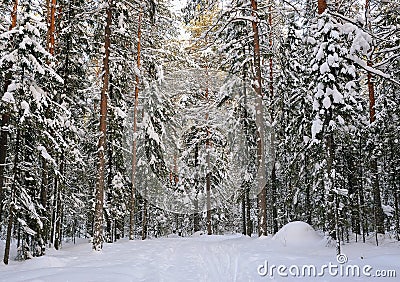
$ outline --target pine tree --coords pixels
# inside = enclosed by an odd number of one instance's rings
[[[106,19],[104,43],[104,52],[105,52],[103,60],[103,78],[102,76],[103,83],[101,92],[100,111],[100,124],[99,129],[100,133],[98,147],[98,177],[96,187],[96,191],[95,214],[94,221],[95,229],[94,227],[93,249],[98,251],[102,249],[103,239],[103,215],[104,193],[105,171],[105,162],[106,140],[106,129],[107,107],[107,98],[109,91],[109,87],[110,71],[109,64],[111,32],[113,1],[109,0],[107,3],[106,12]]]

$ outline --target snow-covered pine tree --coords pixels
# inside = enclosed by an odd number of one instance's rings
[[[58,126],[56,120],[59,112],[51,108],[54,98],[53,86],[63,83],[62,78],[56,74],[52,67],[52,57],[43,47],[45,26],[42,7],[37,2],[21,1],[18,7],[19,14],[15,28],[18,32],[13,38],[15,45],[9,45],[6,53],[0,60],[0,65],[9,64],[11,76],[7,90],[3,96],[2,102],[11,110],[10,116],[14,117],[10,121],[10,125],[16,132],[12,142],[14,147],[14,161],[8,197],[6,202],[9,209],[9,225],[7,237],[8,244],[11,239],[11,232],[14,216],[19,222],[18,226],[22,231],[19,257],[23,259],[33,255],[43,255],[44,243],[42,236],[43,218],[38,212],[42,208],[39,198],[41,182],[40,163],[38,162],[42,157],[51,163],[52,167],[56,168],[56,162],[43,145],[46,139],[61,141],[51,129]],[[8,246],[4,260],[8,260]],[[53,121],[47,117],[51,116]]]
[[[315,79],[310,89],[314,95],[311,102],[313,110],[313,118],[311,130],[313,143],[322,147],[325,157],[320,166],[324,174],[323,184],[325,207],[327,215],[325,219],[325,228],[337,242],[337,253],[340,253],[340,239],[339,220],[340,198],[347,195],[348,191],[338,186],[338,166],[340,154],[340,147],[346,135],[355,130],[359,124],[355,121],[362,120],[360,113],[363,109],[361,101],[359,84],[355,65],[347,58],[351,52],[351,46],[346,46],[341,39],[352,34],[347,28],[323,9],[312,28],[312,36],[308,40],[314,47],[314,57],[311,61],[313,75]]]

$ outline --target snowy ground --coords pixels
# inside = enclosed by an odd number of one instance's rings
[[[279,240],[275,240],[269,237],[259,238],[251,238],[239,235],[227,235],[223,236],[205,236],[181,238],[168,238],[130,241],[122,240],[113,244],[106,244],[100,253],[91,250],[91,244],[83,241],[78,244],[65,244],[61,251],[49,250],[45,256],[22,262],[11,261],[9,265],[0,264],[0,281],[47,281],[51,282],[62,281],[216,281],[279,281],[298,280],[300,277],[293,277],[289,272],[290,266],[292,272],[296,273],[296,265],[300,270],[303,265],[315,265],[319,273],[322,265],[336,264],[340,266],[336,260],[334,247],[326,247],[324,241],[317,242],[303,246],[285,246]],[[377,247],[370,243],[352,243],[343,245],[343,253],[347,255],[349,261],[342,265],[357,265],[361,268],[366,265],[370,265],[373,269],[368,272],[373,276],[376,270],[396,270],[398,278],[380,278],[366,277],[361,273],[360,277],[343,277],[339,274],[334,277],[325,269],[324,275],[320,277],[302,277],[301,281],[338,281],[342,279],[349,281],[400,281],[400,243],[392,240],[384,240],[381,247]],[[257,274],[265,272],[265,268],[259,265],[265,265],[266,260],[269,268],[273,265],[285,265],[288,269],[280,271],[289,277],[283,277],[277,274],[277,270],[264,276]],[[0,251],[3,252],[4,241],[0,246]]]

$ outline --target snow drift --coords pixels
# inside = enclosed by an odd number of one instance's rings
[[[322,238],[318,234],[310,225],[304,222],[300,221],[295,221],[289,223],[285,225],[273,236],[272,240],[275,240],[281,243],[285,246],[304,246],[317,245],[321,242]]]

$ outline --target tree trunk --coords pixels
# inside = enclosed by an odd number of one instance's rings
[[[12,229],[14,217],[14,214],[13,203],[10,203],[9,214],[8,225],[7,229],[6,240],[5,251],[3,261],[5,265],[8,265],[9,260],[9,256],[11,243]]]
[[[272,210],[272,214],[273,232],[274,234],[278,232],[278,218],[276,202],[277,196],[277,186],[276,171],[276,167],[274,162],[271,173],[271,194]]]
[[[145,187],[144,195],[143,200],[143,206],[142,223],[142,240],[145,240],[147,237],[147,224],[148,226],[147,217],[147,208],[148,210],[147,203],[147,187]],[[146,180],[146,184],[147,186],[147,182]]]
[[[272,218],[273,232],[274,234],[278,232],[278,222],[277,215],[276,196],[277,189],[276,168],[276,145],[275,140],[276,142],[275,129],[273,125],[271,127],[271,140],[270,144],[272,168],[271,175],[271,200]],[[269,49],[270,47],[269,54],[270,58],[269,59],[269,89],[270,107],[270,112],[271,124],[274,124],[275,115],[274,110],[274,102],[273,69],[273,62],[272,53],[273,43],[272,36],[273,38],[272,27],[272,1],[269,1],[269,9],[268,7],[269,12],[268,16],[269,34]]]
[[[113,173],[113,146],[111,145],[109,146],[108,147],[108,165],[107,186],[106,193],[107,195],[106,202],[110,203],[112,200],[112,181],[114,176]],[[106,233],[105,238],[108,243],[112,243],[113,242],[112,221],[113,219],[109,216],[108,215],[108,207],[104,207],[104,212],[106,223]],[[113,125],[112,120],[113,122],[113,117],[111,117],[111,120],[109,124],[110,131],[108,137],[108,143],[112,145],[113,131]],[[110,85],[110,96],[109,97],[111,105],[112,103],[112,88]],[[111,85],[111,74],[110,76],[110,83]]]
[[[4,171],[5,171],[8,143],[9,126],[10,118],[10,109],[7,109],[5,113],[2,114],[2,119],[0,137],[0,223],[2,218],[3,202]],[[18,0],[14,0],[13,10],[11,14],[11,24],[8,30],[11,30],[16,27],[17,18]],[[11,82],[11,73],[7,72],[5,76],[4,87],[4,93],[7,92],[8,87]]]
[[[4,177],[4,173],[6,165],[6,160],[8,145],[9,124],[10,120],[10,113],[4,113],[2,116],[1,130],[0,143],[0,223],[2,218],[3,202],[3,195]],[[9,82],[4,85],[8,87]],[[7,90],[6,88],[4,92],[8,91]]]
[[[98,165],[98,176],[95,195],[96,199],[95,204],[94,226],[93,243],[93,249],[98,251],[102,249],[103,239],[103,213],[104,191],[105,158],[104,156],[106,143],[106,127],[107,105],[107,96],[109,88],[109,79],[110,75],[109,62],[111,38],[111,30],[110,28],[112,20],[112,9],[113,1],[109,0],[106,12],[107,18],[106,17],[105,36],[105,46],[104,44],[105,53],[103,61],[103,84],[101,92],[100,113],[100,134],[98,146],[98,156],[99,160]]]
[[[377,159],[374,152],[375,146],[374,142],[372,142],[372,155],[371,159],[370,166],[372,177],[372,185],[373,203],[375,222],[375,232],[385,234],[384,225],[384,215],[382,207],[380,192],[378,172]],[[376,119],[375,98],[375,94],[373,81],[371,72],[367,72],[367,83],[369,95],[369,105],[370,123],[373,124]],[[371,28],[371,23],[369,22],[370,2],[369,0],[365,0],[366,20],[366,24],[369,29]],[[371,56],[372,58],[373,46],[369,51],[367,62],[367,66],[371,67],[372,63]],[[373,137],[375,138],[375,133]]]
[[[132,185],[131,189],[130,210],[130,218],[129,235],[129,239],[132,240],[134,239],[134,221],[135,199],[135,193],[136,195],[135,186],[135,182],[137,155],[137,127],[138,105],[138,101],[139,87],[140,79],[138,74],[136,74],[135,96],[134,107],[134,112],[133,131],[134,137],[132,149],[132,173],[131,177]],[[137,47],[137,69],[140,70],[141,64],[141,35],[142,13],[141,9],[139,13],[138,26],[138,31],[137,38],[138,42]]]
[[[210,137],[210,132],[208,126],[209,113],[207,111],[206,116],[207,135],[206,148],[206,161],[207,165],[206,180],[206,204],[207,208],[206,217],[207,234],[210,235],[212,234],[211,211],[211,177],[210,156],[210,152],[209,152],[211,144]],[[209,101],[209,94],[208,81],[209,77],[207,61],[206,63],[206,79],[207,83],[206,92],[206,99],[208,103]]]
[[[394,195],[395,199],[395,226],[396,230],[397,240],[400,241],[400,219],[399,206],[400,190],[397,188],[395,191]]]
[[[250,188],[247,188],[246,191],[246,221],[247,223],[246,234],[251,237],[253,228],[252,224],[251,215],[251,210],[250,195]]]
[[[194,155],[195,161],[195,170],[196,168],[195,177],[195,190],[194,209],[194,216],[193,220],[194,228],[194,232],[196,232],[200,230],[200,217],[198,200],[199,190],[199,186],[198,167],[199,163],[198,162],[198,152],[199,150],[198,145],[196,142],[195,149],[195,157]]]
[[[360,171],[359,174],[359,183],[358,196],[359,216],[361,230],[362,234],[363,242],[364,244],[366,241],[366,236],[365,238],[366,231],[365,212],[364,201],[364,197],[363,176],[363,168],[361,163],[359,166]],[[359,157],[361,160],[362,156],[362,152],[363,150],[362,143],[362,139],[360,136],[359,147]]]
[[[327,6],[326,0],[318,0],[318,14],[322,14],[326,10]]]
[[[17,129],[15,151],[13,171],[13,179],[11,187],[11,198],[9,210],[8,226],[7,228],[6,241],[4,257],[3,261],[7,266],[9,259],[10,248],[11,242],[12,230],[14,218],[14,202],[15,187],[15,183],[18,178],[18,166],[17,168],[19,161],[18,155],[19,157],[20,143],[20,130],[18,126]]]
[[[260,52],[259,33],[257,9],[257,0],[251,0],[252,12],[254,19],[252,22],[254,54],[253,55],[255,75],[254,80],[255,81],[253,86],[257,96],[256,99],[256,122],[258,138],[257,141],[257,158],[258,170],[257,174],[258,182],[258,203],[259,207],[258,216],[258,220],[259,236],[267,235],[266,206],[266,174],[265,151],[265,133],[263,111],[263,96],[262,91],[261,68]]]
[[[62,196],[63,188],[62,179],[58,179],[58,187],[56,195],[56,203],[57,201],[56,208],[56,213],[55,228],[55,232],[54,249],[59,250],[61,246],[62,228],[63,211],[62,200]],[[61,153],[60,162],[60,175],[64,175],[64,152]],[[55,177],[58,178],[58,176]]]
[[[246,219],[246,196],[245,189],[243,189],[243,193],[241,199],[241,203],[242,221],[242,234],[245,235],[246,235],[246,226],[247,228]]]
[[[341,253],[340,239],[339,220],[338,208],[339,206],[339,201],[337,192],[335,192],[334,178],[332,174],[333,167],[334,163],[334,149],[333,145],[334,141],[333,133],[327,133],[326,140],[326,155],[327,167],[326,171],[327,175],[326,193],[327,205],[328,210],[327,213],[328,214],[327,219],[327,228],[330,234],[336,241],[336,253],[339,254]],[[332,111],[330,108],[328,121],[332,119]],[[329,221],[333,220],[333,224]]]
[[[58,182],[58,177],[56,176],[55,175],[54,180],[53,197],[52,204],[51,208],[52,214],[50,225],[50,246],[55,244],[55,233],[57,217],[57,208],[58,200],[57,202],[58,195],[58,191],[59,187]]]
[[[51,5],[49,10],[50,10],[49,20],[48,39],[48,49],[50,54],[53,55],[54,55],[55,45],[55,18],[56,4],[56,0],[51,0],[51,4],[49,3]]]
[[[304,178],[305,184],[305,206],[306,218],[306,222],[310,225],[312,225],[312,214],[311,195],[311,182],[308,175],[309,174],[308,169],[308,159],[307,154],[305,154],[304,159],[304,174],[305,180]]]
[[[43,208],[42,212],[45,217],[48,218],[47,205],[48,182],[48,168],[47,163],[43,157],[42,160],[43,165],[42,170],[42,181],[40,191],[40,202]],[[43,224],[43,230],[41,231],[45,246],[48,242],[48,221],[46,220]]]

